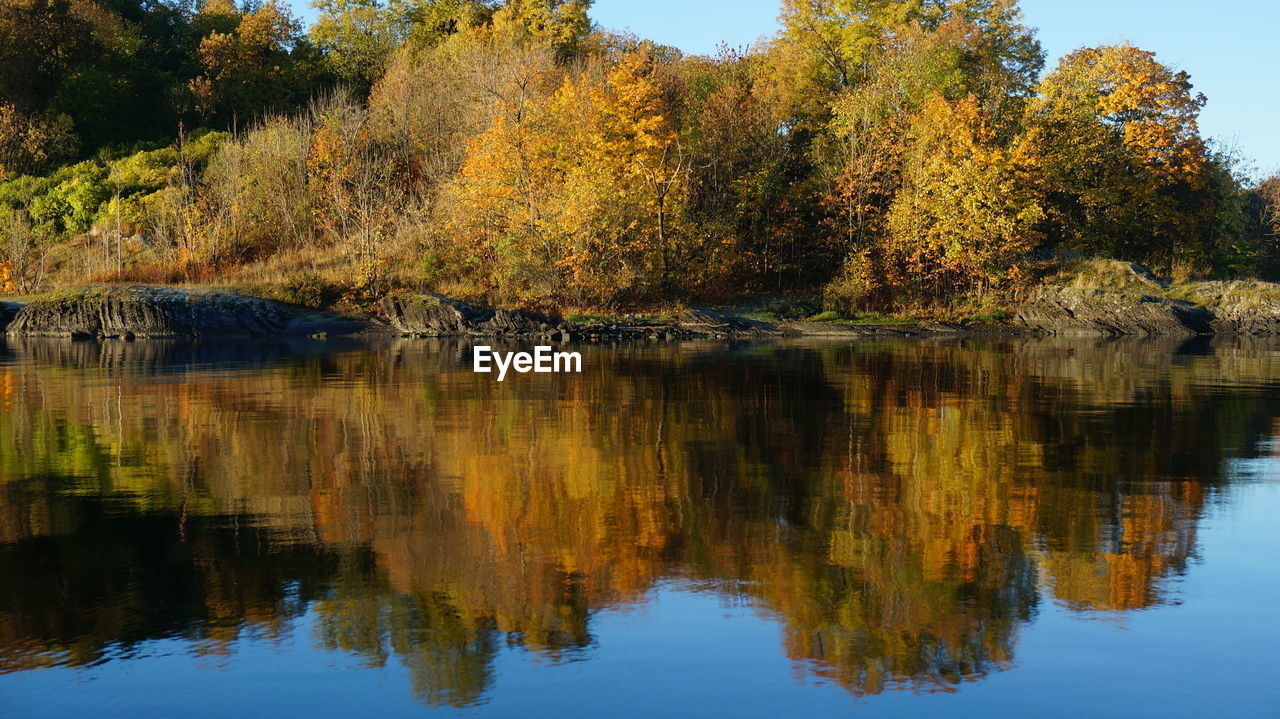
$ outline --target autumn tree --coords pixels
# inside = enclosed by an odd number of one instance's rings
[[[404,2],[373,0],[317,0],[313,4],[319,15],[310,28],[310,39],[324,54],[325,61],[343,81],[361,87],[368,87],[385,71],[386,65],[394,50],[410,32],[412,23]]]
[[[921,18],[922,0],[784,0],[780,18],[782,47],[798,61],[795,65],[801,75],[798,81],[829,93],[856,86],[868,75],[871,60],[878,54],[894,29],[903,27]]]
[[[15,175],[38,172],[54,162],[72,157],[77,143],[73,132],[71,119],[67,115],[51,116],[32,116],[12,104],[0,104],[0,182]]]
[[[1280,278],[1280,174],[1273,175],[1258,183],[1246,193],[1245,204],[1247,236],[1249,246],[1257,252],[1257,271],[1268,278]]]
[[[468,141],[485,131],[499,113],[521,118],[550,96],[563,78],[563,69],[557,66],[552,48],[531,41],[521,27],[485,25],[463,28],[429,48],[401,48],[384,75],[374,87],[369,99],[371,132],[400,149],[414,166],[423,192],[430,193],[456,174],[466,157]]]
[[[320,12],[310,31],[310,40],[324,53],[324,62],[343,81],[363,92],[384,74],[396,50],[407,41],[412,49],[417,50],[434,46],[454,33],[491,21],[496,2],[479,0],[315,0],[312,5]]]
[[[662,81],[664,94],[675,99],[671,115],[679,130],[682,153],[685,157],[687,194],[683,202],[682,225],[694,240],[684,244],[696,254],[687,261],[703,269],[680,278],[686,288],[713,295],[776,289],[781,284],[794,285],[799,266],[808,264],[812,223],[804,210],[811,208],[808,158],[790,135],[778,131],[788,119],[787,108],[780,102],[771,79],[772,67],[761,54],[724,49],[716,58],[681,57],[663,66]]]
[[[998,135],[1006,137],[1018,129],[1026,101],[1034,96],[1046,56],[1033,29],[1025,25],[1017,0],[932,0],[926,13],[926,27],[955,37],[957,69],[964,82],[964,91],[978,98]]]
[[[793,115],[788,123],[797,143],[807,144],[816,183],[810,191],[821,202],[822,214],[814,219],[826,230],[819,243],[829,247],[826,261],[818,261],[813,268],[838,266],[837,282],[827,287],[827,295],[845,305],[866,294],[865,279],[883,270],[882,259],[895,253],[889,249],[889,211],[903,189],[906,155],[915,122],[929,97],[957,101],[972,96],[980,109],[984,129],[994,134],[983,143],[1002,146],[1011,142],[1043,61],[1043,53],[1013,0],[795,0],[784,4],[783,29],[774,51],[785,96],[789,94]]]
[[[975,97],[953,103],[936,96],[928,101],[912,126],[905,155],[903,186],[895,198],[888,217],[888,261],[901,267],[905,280],[898,290],[910,292],[913,285],[924,300],[944,297],[948,291],[967,291],[981,296],[988,288],[1008,280],[1015,271],[1015,262],[1041,240],[1037,227],[1043,215],[1034,159],[1025,154],[1025,148],[1007,149],[1002,147]]]
[[[1049,187],[1049,238],[1057,244],[1092,254],[1142,261],[1175,275],[1184,276],[1202,271],[1205,259],[1198,226],[1205,199],[1206,148],[1198,130],[1198,116],[1206,98],[1194,91],[1188,75],[1159,63],[1153,53],[1129,45],[1083,48],[1067,56],[1041,84],[1038,97],[1029,105],[1026,123],[1029,142],[1034,145]]]
[[[918,28],[908,28],[888,42],[882,53],[869,61],[866,81],[841,93],[832,105],[832,117],[815,144],[828,193],[823,202],[832,214],[827,223],[846,252],[864,252],[884,233],[887,211],[901,184],[903,156],[911,123],[928,97],[959,97],[964,91],[963,77],[959,70],[959,39],[953,32],[927,33]]]
[[[640,297],[660,286],[665,261],[670,259],[678,232],[668,220],[683,199],[682,176],[684,169],[677,136],[665,113],[661,95],[651,77],[653,57],[639,52],[624,56],[598,81],[586,74],[566,79],[548,101],[531,107],[528,113],[500,113],[489,129],[469,144],[468,156],[449,198],[457,204],[450,231],[456,237],[470,239],[491,288],[522,303],[549,297],[580,304],[607,304],[629,297]]]
[[[308,159],[312,128],[308,120],[277,116],[267,118],[218,145],[194,188],[181,175],[188,158],[180,157],[171,189],[160,206],[151,209],[163,212],[180,211],[183,221],[181,232],[182,261],[207,269],[215,269],[263,257],[271,253],[299,248],[314,238],[311,201],[307,195]]]
[[[42,284],[47,269],[46,260],[50,247],[49,238],[42,238],[32,224],[31,218],[26,210],[0,207],[0,292],[11,293],[28,293]]]
[[[495,13],[494,23],[511,22],[521,25],[539,42],[549,45],[561,60],[575,55],[579,45],[592,29],[588,11],[594,0],[505,0],[503,6]]]
[[[948,25],[965,26],[973,36],[957,47],[966,75],[973,80],[972,92],[989,105],[1005,95],[1029,96],[1043,61],[1043,53],[1031,30],[1023,25],[1016,0],[784,0],[778,49],[787,65],[778,69],[791,75],[795,91],[815,101],[861,85],[876,73],[879,57],[891,51],[905,30],[913,29],[928,34]]]

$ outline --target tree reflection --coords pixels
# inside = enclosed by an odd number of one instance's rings
[[[1277,354],[1244,345],[1189,348],[1158,344],[969,343],[750,348],[725,356],[721,348],[595,350],[587,355],[587,374],[566,379],[520,378],[500,385],[464,370],[459,346],[405,343],[372,350],[301,356],[284,351],[262,362],[176,346],[36,343],[11,346],[18,360],[0,364],[0,623],[0,670],[92,663],[156,637],[187,636],[204,651],[229,652],[246,632],[272,637],[311,611],[319,645],[382,665],[394,657],[410,670],[416,694],[431,703],[466,705],[484,699],[498,652],[510,645],[558,662],[590,654],[594,612],[642,602],[659,580],[678,579],[753,603],[781,623],[786,653],[805,671],[862,695],[893,688],[946,689],[1011,663],[1020,626],[1032,617],[1042,592],[1078,609],[1120,613],[1174,600],[1167,583],[1195,556],[1195,529],[1232,456],[1244,454],[1272,433],[1279,406]]]

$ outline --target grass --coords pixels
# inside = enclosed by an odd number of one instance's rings
[[[1110,290],[1131,291],[1146,294],[1158,293],[1167,285],[1139,265],[1117,260],[1093,259],[1083,259],[1064,263],[1053,282],[1082,290]]]
[[[235,288],[239,293],[313,309],[325,309],[331,307],[343,297],[344,291],[343,287],[325,281],[318,275],[311,272],[303,272],[279,282],[271,282],[245,287]]]
[[[841,322],[852,325],[913,325],[918,324],[918,319],[909,316],[888,314],[877,312],[856,312]]]
[[[998,309],[985,310],[972,313],[961,318],[964,324],[975,325],[993,324],[1005,321],[1013,317],[1012,313],[1004,309],[996,308]]]
[[[1274,312],[1280,305],[1280,285],[1250,281],[1210,281],[1206,282],[1190,282],[1170,287],[1165,294],[1170,299],[1186,301],[1218,311],[1224,310],[1235,313],[1246,312]]]

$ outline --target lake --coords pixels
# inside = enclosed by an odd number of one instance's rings
[[[582,346],[583,374],[474,375],[467,345],[440,341],[167,344],[19,341],[0,344],[0,716],[17,717],[440,716],[976,716],[1280,716],[1280,343],[1204,340],[1060,339]]]

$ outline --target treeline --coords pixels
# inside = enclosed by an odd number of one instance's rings
[[[229,0],[16,0],[0,7],[0,251],[18,292],[73,279],[188,281],[224,278],[277,282],[371,296],[395,286],[426,288],[505,304],[618,307],[761,292],[818,292],[829,310],[950,306],[1001,297],[1053,259],[1072,252],[1141,262],[1172,279],[1280,274],[1280,177],[1254,184],[1236,158],[1202,139],[1196,120],[1204,103],[1187,76],[1131,45],[1079,49],[1045,74],[1043,52],[1013,0],[784,0],[779,34],[754,46],[704,58],[593,26],[587,0],[318,0],[319,18],[307,34],[277,1],[235,4]]]

